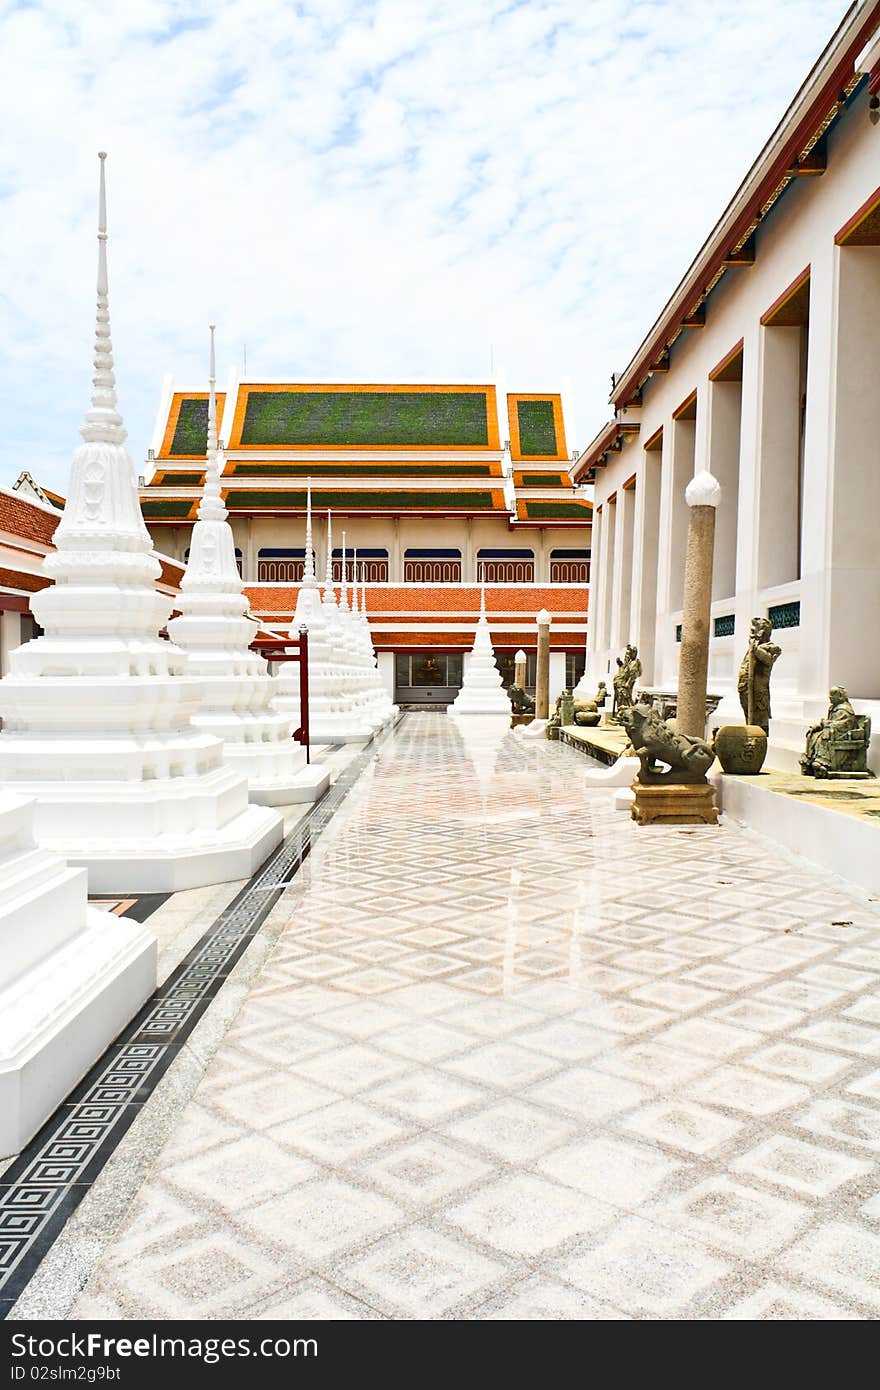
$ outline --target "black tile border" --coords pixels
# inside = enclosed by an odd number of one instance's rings
[[[235,897],[31,1141],[0,1176],[0,1321],[6,1318],[65,1225],[94,1182],[219,991],[368,763],[401,721],[400,715],[393,725],[364,747]]]

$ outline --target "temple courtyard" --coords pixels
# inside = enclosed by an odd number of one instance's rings
[[[2,1173],[3,1205],[41,1193],[43,1218],[4,1289],[11,1318],[838,1319],[880,1314],[880,904],[724,820],[718,828],[641,828],[613,807],[614,791],[588,789],[589,759],[561,743],[521,741],[495,721],[411,713],[367,749],[335,755],[333,787],[323,802],[299,813],[278,856],[252,882],[171,895],[147,918],[161,939],[160,992],[30,1148]]]

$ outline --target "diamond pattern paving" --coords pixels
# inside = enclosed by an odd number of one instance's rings
[[[583,757],[560,744],[522,744],[510,734],[429,714],[408,716],[358,780],[271,917],[279,934],[212,1061],[75,1308],[74,1317],[866,1319],[880,1311],[880,910],[734,828],[639,828],[612,807],[612,793],[587,787]]]

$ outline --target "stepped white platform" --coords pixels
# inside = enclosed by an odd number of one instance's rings
[[[510,700],[504,688],[501,674],[497,667],[485,610],[485,589],[482,587],[480,613],[475,633],[474,644],[469,657],[465,664],[463,683],[456,698],[447,708],[447,714],[452,717],[465,716],[495,716],[506,721],[509,727],[511,709]]]
[[[86,871],[68,866],[64,861],[36,845],[33,834],[34,803],[0,790],[0,1157],[8,1157],[22,1149],[156,988],[156,939],[145,926],[87,905]]]
[[[190,722],[204,700],[202,682],[186,678],[186,653],[159,636],[174,603],[154,587],[160,571],[141,513],[131,459],[123,446],[126,434],[117,406],[107,296],[104,165],[101,159],[98,294],[93,393],[81,432],[84,441],[73,456],[67,502],[43,571],[55,583],[32,596],[32,612],[45,633],[10,653],[9,672],[0,683],[0,781],[35,799],[34,826],[38,843],[89,869],[91,891],[167,891],[250,876],[282,838],[283,821],[276,811],[248,804],[247,779],[222,761],[222,742]]]
[[[249,802],[266,807],[315,801],[329,786],[330,772],[318,765],[307,765],[305,749],[292,739],[293,721],[270,704],[276,689],[264,658],[249,648],[260,626],[248,613],[249,605],[236,563],[234,539],[219,485],[226,457],[218,444],[215,383],[214,331],[211,327],[206,479],[190,544],[190,552],[178,602],[181,613],[167,624],[170,638],[188,654],[187,671],[202,683],[202,701],[192,718],[193,725],[222,740],[224,762],[247,778]]]

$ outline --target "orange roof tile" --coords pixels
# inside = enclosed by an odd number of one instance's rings
[[[0,530],[45,545],[51,545],[52,537],[60,519],[60,513],[54,514],[24,498],[11,497],[0,491]]]

